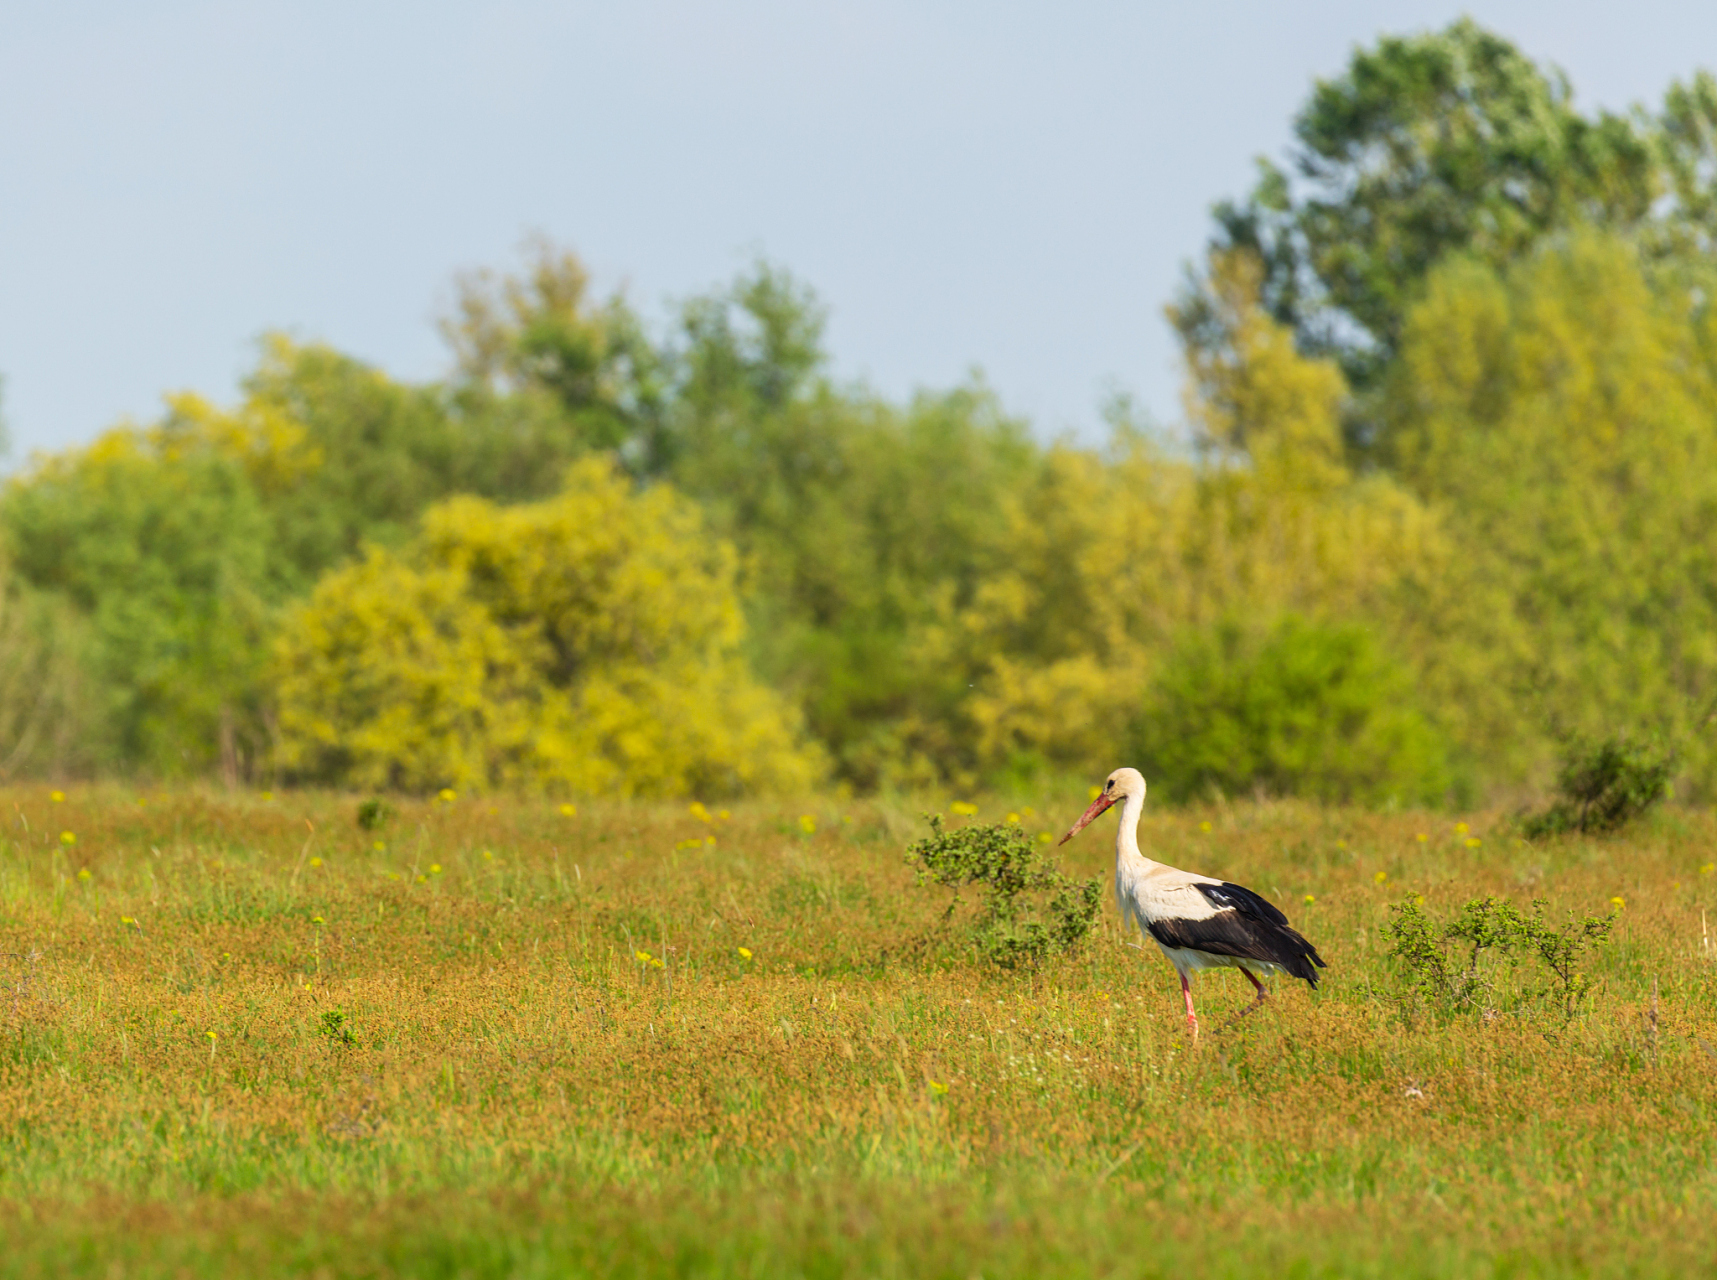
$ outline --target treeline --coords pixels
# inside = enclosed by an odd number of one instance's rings
[[[831,377],[816,299],[769,265],[683,307],[667,332],[653,334],[621,297],[595,298],[575,256],[541,243],[518,275],[464,278],[445,328],[455,372],[435,385],[406,385],[329,348],[270,338],[235,407],[175,396],[164,418],[31,463],[0,502],[9,573],[0,618],[0,768],[10,772],[204,776],[385,788],[520,788],[572,794],[721,794],[835,783],[860,789],[1029,784],[1048,775],[1138,763],[1166,796],[1262,791],[1379,803],[1506,795],[1544,784],[1564,743],[1582,738],[1654,739],[1677,753],[1684,796],[1710,798],[1717,783],[1717,316],[1711,308],[1717,205],[1717,82],[1704,73],[1670,90],[1660,112],[1581,115],[1564,81],[1467,21],[1363,50],[1301,110],[1289,166],[1265,166],[1250,197],[1219,206],[1211,251],[1169,309],[1188,365],[1185,433],[1160,433],[1118,404],[1104,448],[1042,443],[979,383],[897,404]]]

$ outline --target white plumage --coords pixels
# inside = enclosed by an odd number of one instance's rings
[[[1144,804],[1147,784],[1137,769],[1120,768],[1110,775],[1101,794],[1062,840],[1064,844],[1110,806],[1123,804],[1116,839],[1115,893],[1124,928],[1129,920],[1156,943],[1179,974],[1189,1027],[1196,1036],[1198,1023],[1191,996],[1190,975],[1199,970],[1218,967],[1239,968],[1258,990],[1252,1009],[1267,998],[1259,975],[1286,974],[1317,985],[1316,969],[1325,966],[1313,945],[1290,927],[1284,914],[1259,895],[1239,885],[1179,870],[1143,856],[1137,842],[1137,826]]]

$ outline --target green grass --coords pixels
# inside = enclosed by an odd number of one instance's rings
[[[1034,972],[1000,973],[936,927],[946,894],[914,886],[901,851],[922,829],[913,809],[870,804],[748,805],[705,822],[682,805],[560,806],[530,801],[406,802],[380,832],[357,826],[357,797],[131,793],[104,788],[52,802],[44,790],[0,792],[9,832],[0,847],[0,1275],[497,1275],[1258,1276],[1680,1275],[1709,1270],[1717,1255],[1717,959],[1702,940],[1717,826],[1708,813],[1670,812],[1623,839],[1525,844],[1491,821],[1266,805],[1148,814],[1141,840],[1166,861],[1246,882],[1280,902],[1331,963],[1320,992],[1281,986],[1271,1008],[1227,1027],[1251,990],[1231,973],[1200,980],[1205,1035],[1187,1039],[1172,972],[1155,951],[1124,946],[1111,910],[1085,949]],[[1485,892],[1596,914],[1625,899],[1614,941],[1591,963],[1597,986],[1575,1021],[1514,997],[1445,1018],[1405,1015],[1382,933],[1390,904],[1412,891],[1439,917]],[[1103,872],[1111,857],[1107,821],[1062,851],[1071,871]],[[1084,805],[1077,794],[1023,815],[1028,830],[1061,830]]]

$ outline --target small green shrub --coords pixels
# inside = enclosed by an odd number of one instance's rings
[[[321,1016],[318,1031],[330,1044],[342,1047],[350,1047],[356,1043],[356,1038],[345,1013],[337,1009],[325,1011]]]
[[[1535,900],[1527,913],[1506,900],[1489,896],[1468,901],[1455,919],[1439,925],[1426,914],[1415,897],[1390,907],[1392,918],[1382,931],[1390,946],[1388,954],[1399,962],[1402,978],[1401,1003],[1410,1012],[1427,1007],[1440,1016],[1484,1008],[1490,1002],[1523,1008],[1549,1000],[1570,1020],[1590,990],[1590,977],[1578,967],[1586,953],[1607,941],[1617,915],[1576,918],[1571,911],[1560,925],[1546,919],[1544,902]],[[1549,982],[1541,989],[1511,981],[1523,961],[1537,960]]]
[[[1569,743],[1564,753],[1557,788],[1561,797],[1545,812],[1529,817],[1522,825],[1527,836],[1537,837],[1568,832],[1603,833],[1616,831],[1661,802],[1667,796],[1675,763],[1675,752],[1656,743],[1637,741],[1624,736],[1613,736],[1594,743],[1578,739]]]
[[[361,802],[357,811],[357,821],[359,826],[366,831],[377,831],[392,818],[394,811],[391,805],[379,798],[372,797]]]
[[[1259,790],[1278,795],[1300,795],[1335,802],[1440,803],[1453,784],[1446,742],[1416,707],[1411,672],[1387,655],[1368,629],[1357,625],[1316,623],[1289,614],[1265,629],[1235,620],[1184,635],[1166,657],[1136,725],[1135,754],[1156,786],[1172,799],[1189,799],[1215,790],[1231,795]]]
[[[930,815],[931,835],[908,848],[907,859],[916,869],[918,883],[934,882],[957,891],[942,919],[946,925],[961,903],[958,889],[979,885],[985,894],[971,927],[971,938],[980,955],[1003,968],[1036,967],[1049,953],[1074,950],[1088,933],[1099,909],[1102,876],[1082,881],[1066,876],[1052,860],[1045,857],[1016,824],[973,824],[946,832],[940,815]]]

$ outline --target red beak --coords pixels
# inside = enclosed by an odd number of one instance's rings
[[[1097,817],[1107,810],[1115,801],[1117,796],[1106,792],[1097,798],[1058,843],[1058,847],[1071,839]]]

